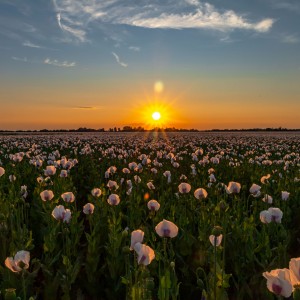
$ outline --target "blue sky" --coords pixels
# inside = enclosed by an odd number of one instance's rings
[[[36,128],[40,126],[58,127],[70,127],[78,125],[95,126],[109,126],[114,124],[106,118],[108,110],[112,107],[116,110],[116,125],[126,125],[132,117],[122,116],[125,110],[128,115],[132,107],[136,107],[141,98],[159,97],[153,93],[152,87],[156,80],[162,80],[166,87],[164,93],[159,95],[161,101],[171,103],[175,110],[182,111],[182,124],[197,128],[222,127],[286,126],[291,127],[300,126],[299,100],[300,56],[300,0],[215,1],[205,2],[195,0],[165,1],[120,1],[38,0],[0,0],[0,66],[2,71],[0,77],[0,104],[6,112],[6,118],[0,122],[0,127],[7,128],[19,127]],[[223,108],[234,107],[239,114],[250,110],[253,105],[262,107],[256,119],[246,118],[232,122],[229,118],[216,124],[209,121],[212,116],[211,110],[220,107],[216,115],[220,119]],[[20,117],[21,113],[31,108],[35,115],[47,110],[59,116],[55,121],[48,123],[34,117]],[[75,107],[85,111],[81,113],[76,112],[77,121],[65,121],[62,116]],[[197,121],[196,108],[206,113],[202,124]],[[285,110],[290,118],[285,118],[279,113]],[[97,112],[91,110],[88,117],[87,107],[97,108]],[[267,118],[263,110],[268,110]]]

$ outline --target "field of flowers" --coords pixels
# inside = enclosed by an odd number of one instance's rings
[[[105,299],[111,300],[122,299],[208,299],[238,299],[263,300],[293,297],[299,299],[299,290],[294,286],[300,283],[300,133],[218,133],[160,134],[151,132],[140,134],[128,133],[64,134],[0,136],[0,279],[1,299]]]

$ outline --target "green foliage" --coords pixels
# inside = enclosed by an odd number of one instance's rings
[[[0,259],[3,263],[7,257],[12,257],[20,250],[30,251],[31,260],[29,269],[14,273],[2,264],[0,268],[0,286],[3,299],[20,299],[32,297],[36,299],[144,299],[232,299],[276,299],[267,289],[261,272],[287,267],[290,258],[299,256],[300,224],[299,152],[299,137],[241,136],[229,136],[171,135],[166,138],[124,135],[116,136],[105,135],[99,136],[76,136],[52,137],[46,142],[40,137],[29,137],[23,142],[11,137],[0,144],[0,157],[6,172],[0,179]],[[149,266],[138,265],[136,252],[129,250],[131,231],[141,229],[145,232],[143,242],[155,250],[155,258]],[[160,238],[155,231],[155,226],[164,219],[174,222],[180,228],[176,238]],[[272,206],[280,208],[283,213],[282,222],[265,224],[260,221],[260,212]],[[273,197],[273,204],[264,203],[261,196],[257,198],[250,195],[249,189],[253,183],[261,185],[262,195],[268,194]],[[70,222],[55,219],[51,214],[57,205],[62,205],[71,212]],[[240,193],[227,194],[225,187],[231,181],[241,183]],[[118,206],[110,206],[106,200],[111,193],[117,193],[121,200]],[[196,199],[192,193],[200,186],[208,191],[208,198]],[[122,170],[131,162],[141,163],[142,170],[132,170],[126,175]],[[215,248],[209,241],[211,233],[223,236],[221,245]],[[150,211],[146,205],[149,199],[156,199],[160,204],[159,211]],[[189,193],[180,194],[177,186],[182,182],[188,182],[192,188]],[[49,201],[42,201],[40,193],[45,190],[53,190],[54,198]],[[65,192],[73,192],[76,199],[71,203],[64,202],[60,195]],[[94,204],[94,213],[86,216],[82,210],[87,202]],[[47,165],[56,165],[56,173],[47,177],[44,172]],[[107,185],[109,180],[116,181],[119,186],[118,190],[110,190]],[[286,201],[281,201],[281,191],[290,191],[290,198]],[[90,195],[93,188],[100,188],[102,193],[99,197]],[[209,182],[209,170],[215,174],[218,182]],[[203,154],[197,154],[198,161],[192,159],[192,154],[201,147]],[[105,179],[105,172],[112,166],[116,166],[116,172],[112,172]],[[271,173],[269,181],[264,184],[260,182],[261,177]],[[23,151],[22,161],[14,161],[14,155]],[[171,182],[162,174],[167,170],[171,171]],[[59,164],[63,159],[71,161],[69,167]],[[67,170],[68,177],[60,177],[60,170]],[[27,185],[27,195],[20,193],[23,185]],[[156,189],[150,190],[146,184],[151,181]],[[211,157],[218,157],[220,163],[214,164]],[[34,166],[35,160],[41,160],[42,166]],[[16,181],[10,181],[8,175],[16,175]],[[135,182],[135,174],[142,178],[140,183]],[[132,190],[128,189],[127,180],[131,180]],[[151,161],[143,162],[142,154]],[[191,173],[192,163],[196,173]],[[41,182],[36,181],[38,177],[44,178]],[[174,166],[174,162],[180,163],[178,168]],[[188,178],[182,179],[183,173]]]

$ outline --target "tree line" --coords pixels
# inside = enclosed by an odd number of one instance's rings
[[[38,132],[44,133],[51,132],[213,132],[244,131],[248,131],[246,132],[253,131],[300,131],[300,128],[296,129],[290,129],[281,127],[275,128],[270,127],[268,128],[261,128],[239,129],[213,129],[207,130],[189,129],[170,127],[163,128],[155,127],[151,129],[146,129],[140,126],[136,127],[128,126],[124,126],[123,128],[117,127],[112,127],[107,129],[103,128],[95,129],[93,128],[81,127],[77,129],[52,129],[30,130],[0,130],[0,132],[4,133],[17,132]]]

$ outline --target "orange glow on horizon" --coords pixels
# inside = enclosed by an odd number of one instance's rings
[[[274,127],[299,128],[299,101],[293,98],[284,108],[284,114],[280,103],[281,95],[271,95],[274,106],[267,101],[262,101],[249,92],[245,95],[239,93],[235,96],[229,97],[223,88],[215,89],[204,82],[202,90],[196,94],[192,87],[173,81],[169,82],[164,80],[164,88],[160,93],[153,88],[154,80],[138,82],[134,87],[128,83],[119,89],[114,88],[110,85],[98,89],[92,85],[87,85],[81,91],[79,83],[74,86],[74,90],[70,91],[69,87],[65,89],[47,89],[43,90],[26,87],[15,89],[7,83],[7,89],[2,90],[8,101],[1,101],[1,111],[0,130],[10,130],[73,129],[84,127],[98,129],[103,127],[107,130],[112,127],[123,128],[124,126],[139,127],[151,130],[155,127],[166,128],[180,128],[206,130],[218,128],[223,129],[260,128]],[[160,112],[161,116],[160,120],[154,121],[151,116],[155,112]],[[88,87],[89,93],[85,92]]]
[[[174,114],[174,110],[167,104],[163,102],[155,101],[156,102],[142,104],[139,109],[135,109],[135,114],[139,117],[135,120],[139,123],[143,125],[140,125],[146,129],[151,129],[156,127],[161,128],[169,127],[172,122],[173,124]]]
[[[186,125],[187,121],[181,114],[185,111],[179,101],[178,94],[176,94],[172,91],[167,92],[164,81],[155,81],[152,93],[148,86],[144,91],[140,90],[131,101],[132,105],[128,110],[128,115],[120,123],[133,127],[141,127],[147,130],[155,128],[168,128],[172,127],[179,128]]]

